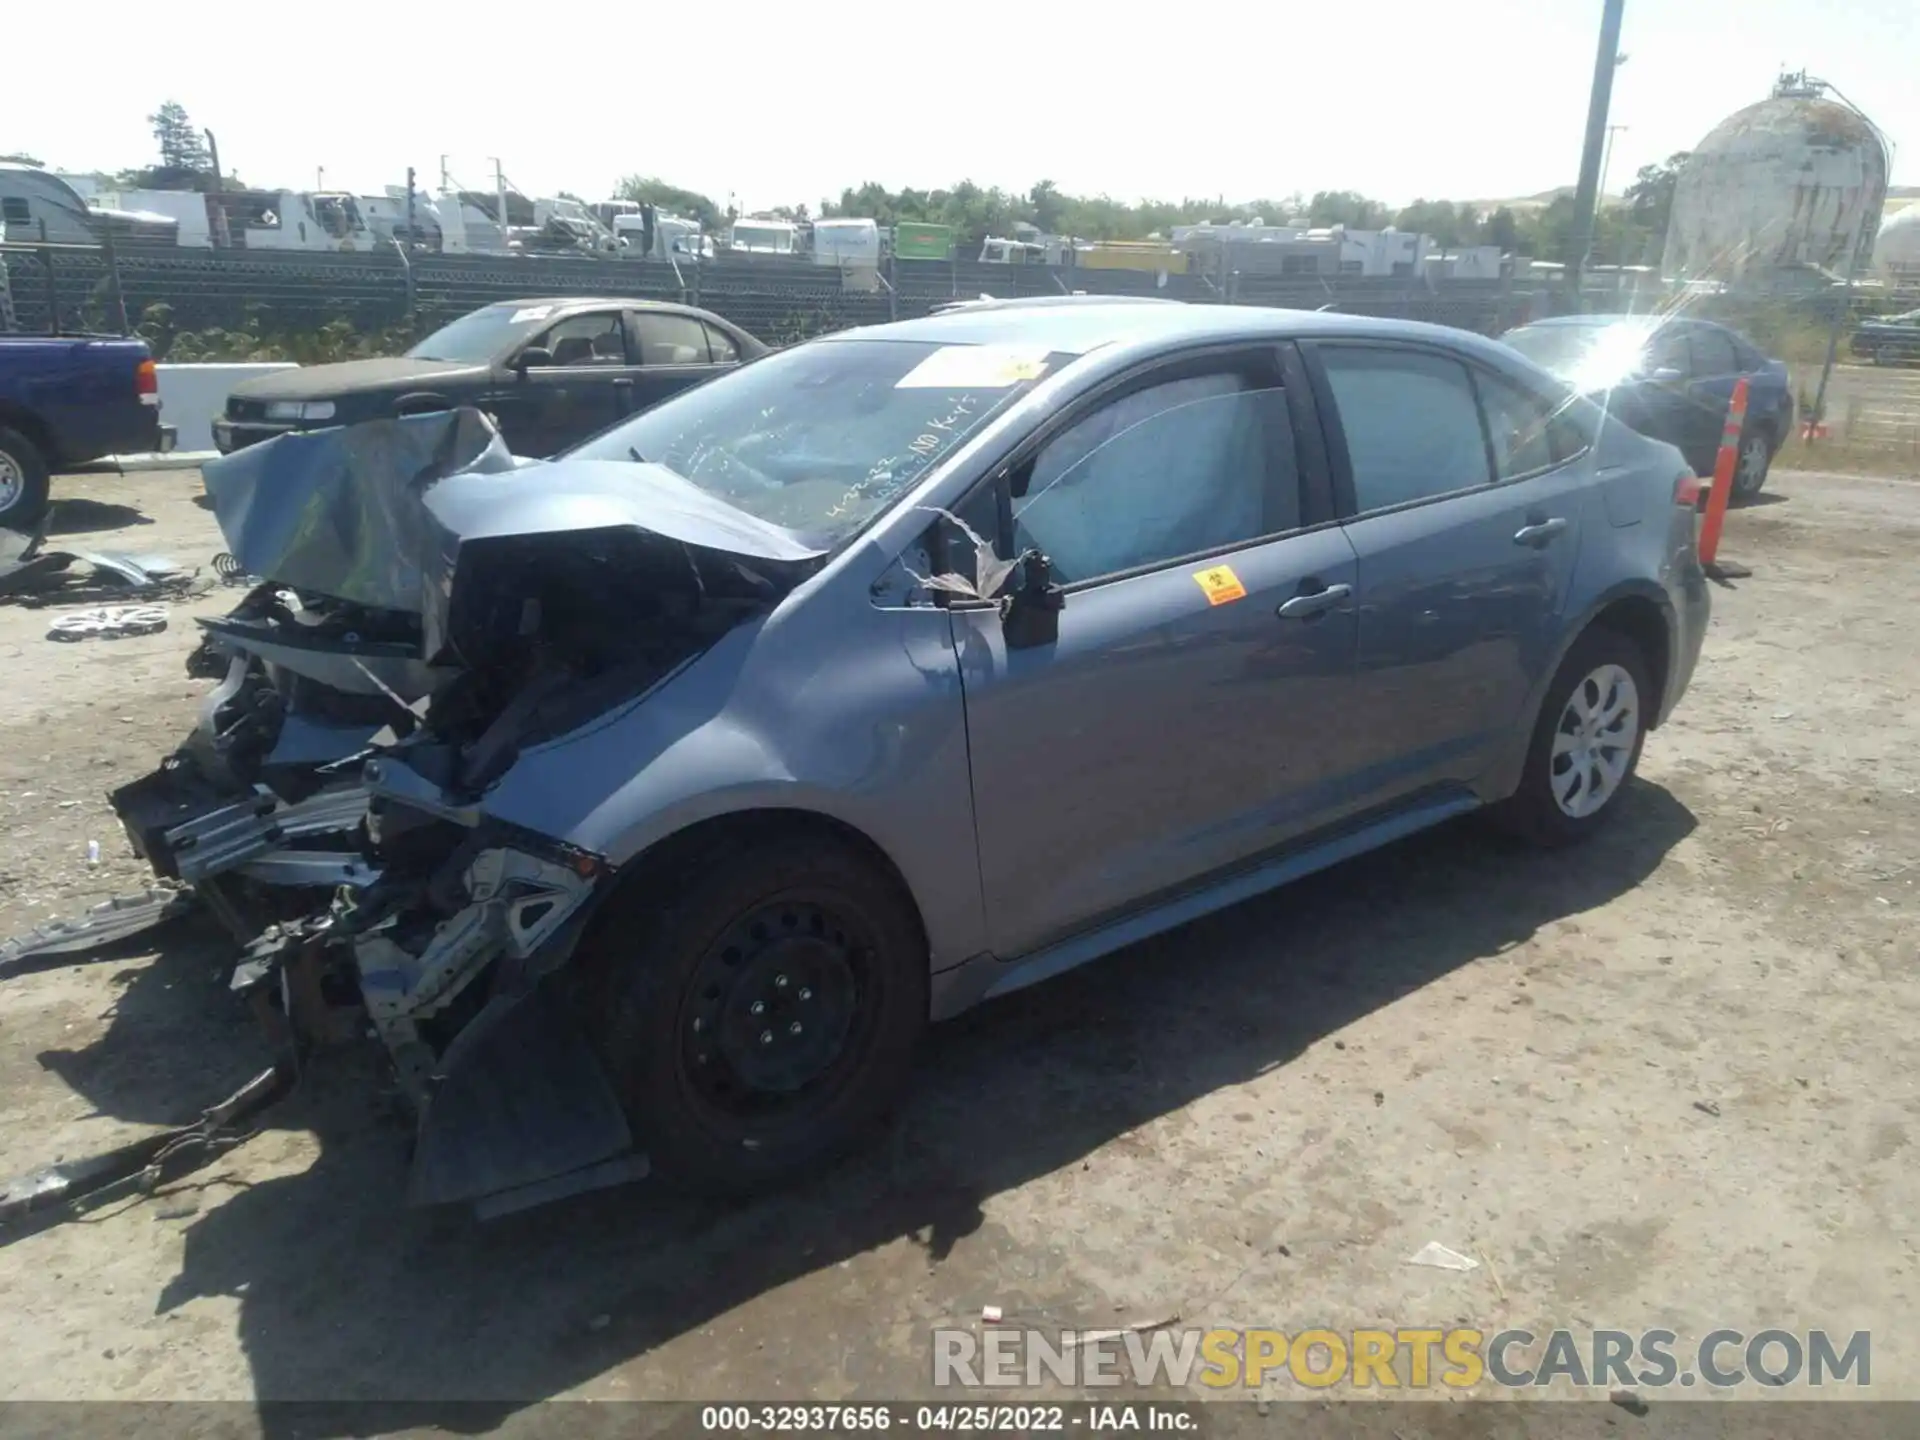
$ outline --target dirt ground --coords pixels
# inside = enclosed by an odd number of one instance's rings
[[[1920,729],[1915,722],[1920,482],[1782,472],[1760,504],[1732,516],[1724,551],[1756,574],[1721,590],[1701,670],[1673,725],[1655,735],[1617,827],[1588,849],[1547,857],[1497,844],[1468,823],[1421,837],[993,1005],[936,1031],[891,1136],[807,1189],[729,1208],[689,1207],[638,1186],[491,1223],[400,1209],[406,1133],[381,1110],[370,1050],[327,1058],[257,1136],[172,1191],[0,1244],[0,1398],[403,1399],[492,1402],[501,1418],[540,1398],[892,1398],[930,1394],[929,1329],[975,1322],[984,1303],[1055,1325],[1108,1325],[1176,1310],[1195,1326],[1671,1327],[1687,1342],[1716,1327],[1872,1330],[1874,1396],[1920,1399],[1915,1263],[1920,1095],[1911,1056],[1920,1013]],[[0,1176],[185,1119],[261,1065],[267,1051],[226,989],[230,947],[191,922],[99,963],[56,965],[0,982]],[[205,683],[184,676],[193,613],[219,613],[234,591],[175,607],[166,634],[61,646],[43,639],[49,612],[0,607],[0,936],[144,883],[102,795],[149,768],[186,731]],[[208,562],[220,543],[192,472],[58,481],[67,541]],[[1465,1275],[1405,1263],[1428,1240],[1485,1258]]]

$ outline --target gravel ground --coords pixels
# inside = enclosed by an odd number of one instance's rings
[[[891,1136],[801,1191],[725,1208],[680,1205],[638,1186],[485,1225],[399,1209],[406,1134],[378,1105],[376,1057],[359,1049],[326,1058],[255,1138],[165,1194],[0,1243],[0,1399],[404,1399],[489,1402],[499,1420],[540,1398],[840,1398],[929,1394],[929,1330],[994,1305],[1053,1324],[1102,1326],[1175,1311],[1195,1326],[1669,1326],[1686,1341],[1717,1327],[1872,1330],[1875,1397],[1920,1398],[1920,1338],[1913,1329],[1920,1108],[1913,1068],[1920,863],[1920,748],[1913,718],[1920,484],[1780,472],[1763,503],[1733,515],[1723,551],[1757,573],[1719,592],[1705,659],[1674,724],[1655,736],[1616,828],[1582,852],[1543,857],[1493,842],[1468,823],[1415,839],[971,1014],[936,1032]],[[53,966],[0,983],[0,1175],[183,1120],[259,1066],[267,1052],[225,989],[230,947],[190,923],[97,963]],[[204,685],[183,675],[193,614],[224,610],[233,591],[174,608],[166,634],[63,646],[44,640],[48,612],[0,608],[0,936],[145,882],[101,797],[152,766],[187,728]],[[193,473],[60,480],[67,542],[157,552],[205,565],[220,543]],[[1405,1259],[1431,1239],[1486,1261],[1466,1275],[1408,1266]]]

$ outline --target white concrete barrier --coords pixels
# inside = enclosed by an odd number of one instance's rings
[[[214,450],[211,422],[223,412],[231,389],[244,380],[298,366],[288,363],[233,363],[173,364],[161,363],[156,367],[161,405],[161,423],[177,428],[176,450],[184,453]]]

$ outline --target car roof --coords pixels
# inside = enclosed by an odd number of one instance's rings
[[[679,303],[624,296],[539,296],[489,302],[483,309],[511,309],[538,306],[572,309],[590,309],[612,306],[642,310],[654,310],[708,316],[709,312]]]
[[[1469,332],[1414,321],[1231,304],[1193,304],[1136,297],[1057,297],[964,303],[929,316],[837,332],[813,343],[827,344],[861,339],[943,344],[1013,344],[1042,347],[1054,353],[1081,355],[1106,346],[1125,343],[1172,344],[1187,340],[1266,340],[1339,337],[1415,338],[1424,336],[1474,348],[1492,344]]]
[[[1529,322],[1520,328],[1530,329],[1543,328],[1594,327],[1602,328],[1617,325],[1653,330],[1673,326],[1692,326],[1732,332],[1717,322],[1700,317],[1678,314],[1591,313],[1553,316]]]

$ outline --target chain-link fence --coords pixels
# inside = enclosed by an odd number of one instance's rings
[[[1154,296],[1200,303],[1234,303],[1416,319],[1492,335],[1563,307],[1547,279],[1474,280],[1148,271],[895,259],[865,281],[805,257],[727,255],[703,262],[550,256],[407,255],[397,247],[371,253],[253,252],[27,244],[0,244],[0,328],[37,332],[111,332],[143,328],[164,360],[175,337],[214,331],[287,337],[338,327],[369,338],[423,329],[489,302],[543,296],[604,296],[676,300],[708,308],[777,346],[855,325],[919,316],[956,299],[1092,294]],[[1829,454],[1920,467],[1920,372],[1851,366],[1846,336],[1863,317],[1920,307],[1920,290],[1896,288],[1725,293],[1631,289],[1623,276],[1589,275],[1581,306],[1588,311],[1682,309],[1727,323],[1791,365],[1801,416],[1810,415],[1830,343],[1837,337],[1837,360],[1824,406]]]
[[[800,257],[730,256],[705,262],[530,256],[406,255],[396,248],[372,253],[165,251],[125,246],[115,255],[93,247],[5,246],[15,327],[25,331],[117,329],[121,307],[133,327],[162,305],[171,331],[238,330],[257,319],[279,332],[343,321],[368,332],[456,314],[493,301],[552,295],[600,295],[678,300],[705,306],[774,343],[788,343],[827,330],[924,314],[938,304],[988,294],[1001,298],[1072,293],[1147,295],[1205,303],[1232,302],[1408,317],[1491,332],[1524,318],[1531,308],[1531,291],[1510,282],[1436,282],[1339,276],[1308,280],[1256,275],[1226,277],[948,261],[894,260],[864,289],[837,270]]]

